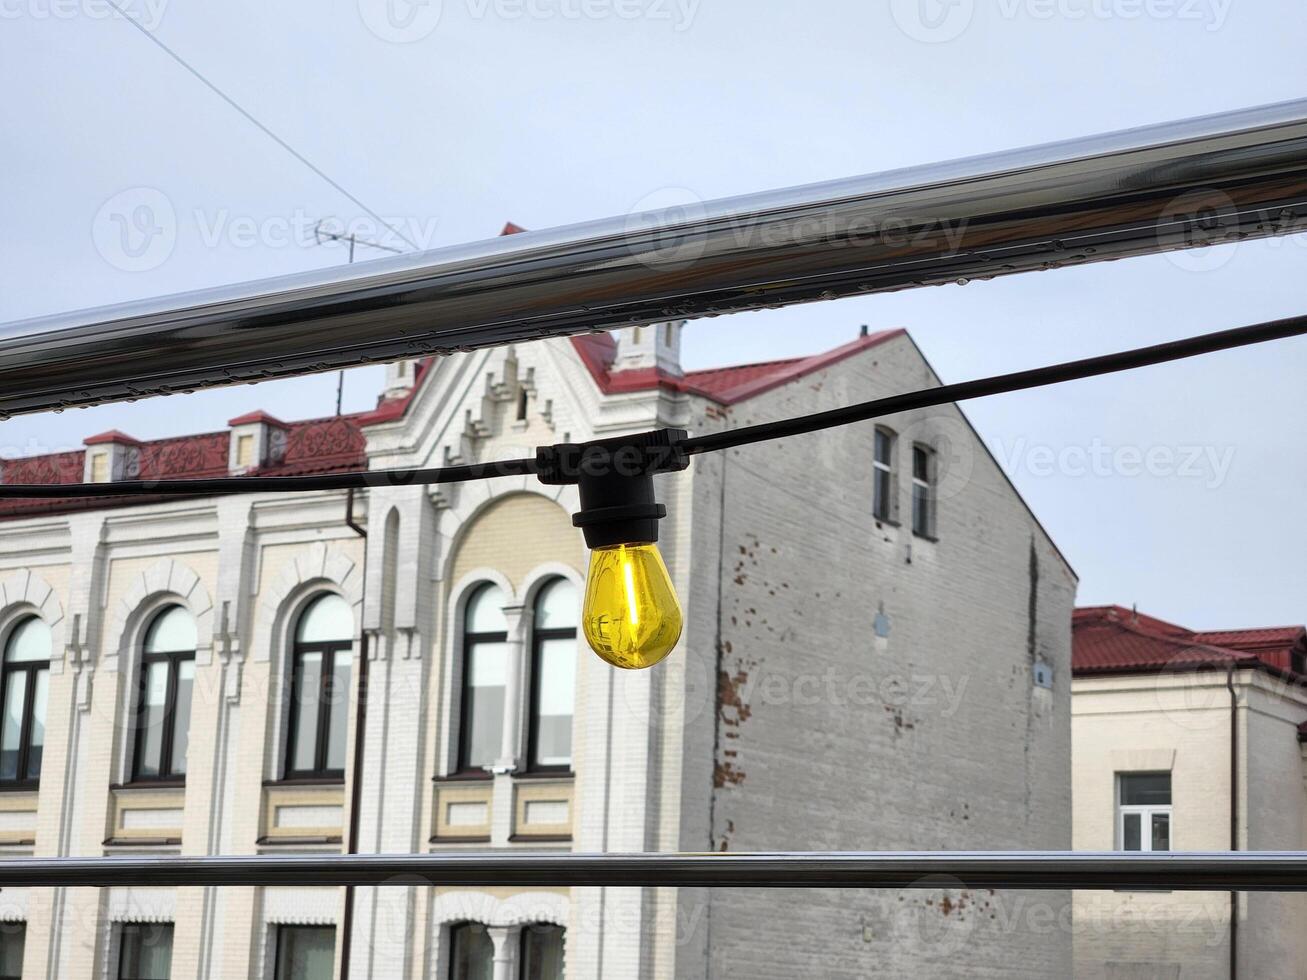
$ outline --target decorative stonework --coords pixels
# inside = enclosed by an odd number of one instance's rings
[[[213,622],[213,604],[209,593],[197,573],[184,563],[171,558],[160,560],[141,573],[113,611],[113,618],[107,637],[109,641],[103,667],[111,672],[118,670],[121,656],[128,654],[135,617],[148,600],[160,595],[172,595],[182,600],[196,620],[197,633],[196,664],[202,666],[210,663],[212,654]]]
[[[569,898],[561,893],[546,891],[517,893],[503,900],[487,892],[467,890],[441,893],[432,905],[432,924],[437,929],[442,925],[461,922],[476,922],[491,926],[517,926],[529,924],[545,923],[568,927]]]
[[[37,574],[27,569],[11,572],[0,580],[0,614],[7,615],[11,608],[17,606],[29,607],[36,612],[51,630],[52,636],[51,662],[63,661],[65,653],[65,621],[63,607],[51,586]]]
[[[362,567],[340,550],[323,542],[316,542],[301,550],[293,560],[286,562],[276,580],[260,597],[260,618],[264,624],[278,624],[285,613],[288,600],[314,582],[325,582],[334,585],[353,608],[356,625],[361,622],[363,598]],[[278,644],[275,636],[271,643],[255,643],[254,660],[266,662]]]

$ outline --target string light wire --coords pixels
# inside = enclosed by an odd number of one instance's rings
[[[1307,315],[1216,332],[1145,347],[959,383],[918,390],[822,412],[692,437],[681,443],[681,450],[691,456],[819,431],[909,411],[1117,373],[1307,334]],[[536,459],[511,459],[437,468],[403,468],[292,476],[255,475],[199,479],[121,481],[110,483],[0,485],[0,498],[31,498],[205,495],[251,492],[288,492],[459,483],[509,476],[533,476],[539,472]]]

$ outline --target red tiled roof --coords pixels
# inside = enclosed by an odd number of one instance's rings
[[[112,443],[121,443],[131,445],[140,445],[140,441],[116,429],[90,436],[84,440],[84,444],[89,445]]]
[[[572,337],[573,344],[596,384],[607,394],[649,390],[660,387],[699,395],[724,405],[734,404],[790,382],[905,333],[901,328],[874,333],[814,356],[687,372],[681,377],[653,368],[616,372],[610,370],[616,355],[616,341],[608,332]]]
[[[1157,672],[1166,669],[1223,669],[1231,664],[1269,668],[1289,673],[1307,650],[1307,631],[1300,627],[1282,629],[1196,632],[1117,606],[1078,608],[1073,615],[1073,674],[1080,675]],[[1256,644],[1243,642],[1249,634],[1257,637]]]
[[[283,424],[287,429],[284,456],[277,462],[254,471],[262,475],[296,475],[366,468],[365,439],[356,414]],[[129,441],[139,447],[139,479],[191,478],[196,479],[227,475],[230,432],[222,431],[143,442]],[[0,482],[7,484],[42,483],[70,484],[82,482],[84,473],[84,451],[0,461]],[[27,498],[0,499],[0,519],[154,502],[165,498],[135,495],[119,497],[41,499]]]

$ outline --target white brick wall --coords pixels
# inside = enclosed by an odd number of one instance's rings
[[[936,543],[913,538],[907,527],[876,528],[870,517],[870,426],[698,459],[689,472],[660,478],[663,552],[688,614],[682,648],[660,669],[638,674],[615,673],[584,652],[579,674],[572,846],[579,850],[1067,847],[1069,843],[1069,621],[1075,579],[954,409],[894,419],[906,468],[912,438],[935,442],[950,459]],[[38,567],[59,597],[68,625],[64,660],[52,679],[47,754],[38,814],[37,854],[104,854],[124,678],[107,668],[116,610],[143,569],[170,555],[196,572],[212,607],[197,677],[182,853],[256,853],[263,826],[264,780],[278,772],[284,635],[288,610],[318,578],[349,596],[367,633],[371,692],[365,735],[360,847],[366,853],[434,850],[433,779],[452,725],[450,579],[467,529],[496,495],[541,489],[521,478],[465,486],[382,489],[356,501],[369,526],[368,549],[345,525],[341,493],[189,501],[0,524],[0,569]],[[916,975],[990,977],[1067,975],[1071,948],[1067,930],[1039,928],[1040,916],[1062,914],[1068,895],[987,895],[954,888],[898,894],[575,889],[571,894],[488,888],[451,898],[420,887],[357,892],[352,977],[425,977],[442,962],[441,925],[474,904],[498,930],[536,918],[568,924],[568,976],[584,979]],[[674,424],[703,429],[829,407],[936,382],[910,341],[900,338],[736,407],[725,421],[707,416],[705,402],[665,390],[602,398],[565,340],[442,360],[402,420],[372,431],[373,465],[439,465],[450,458],[520,455],[536,444]],[[255,977],[265,969],[274,903],[246,890],[179,890],[174,977]],[[28,898],[28,976],[95,976],[111,930],[96,894],[83,890]],[[586,555],[564,515],[576,508],[574,489],[547,489],[561,521],[557,567],[579,577]],[[519,424],[502,380],[532,376],[532,418]],[[1031,686],[1032,658],[1054,665],[1052,692]],[[871,622],[882,607],[892,626],[887,639],[874,637]],[[512,796],[512,776],[496,777],[496,808]],[[494,839],[510,848],[508,821],[498,812]],[[513,570],[512,590],[544,569]],[[393,539],[383,531],[392,507],[401,523]],[[908,479],[899,479],[906,521]]]

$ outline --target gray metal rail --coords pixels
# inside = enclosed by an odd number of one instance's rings
[[[323,370],[671,318],[691,317],[1025,272],[1248,238],[1286,234],[1307,228],[1307,106],[1303,100],[1034,148],[653,212],[370,262],[349,267],[0,326],[0,415],[16,414]]]
[[[409,855],[306,854],[289,856],[30,858],[0,860],[0,887],[43,886],[255,886],[290,885],[416,886],[420,885],[670,887],[680,886],[896,889],[932,889],[952,887],[1047,890],[1157,888],[1184,891],[1307,891],[1307,852],[1129,853],[1043,852],[597,854],[488,851]]]

